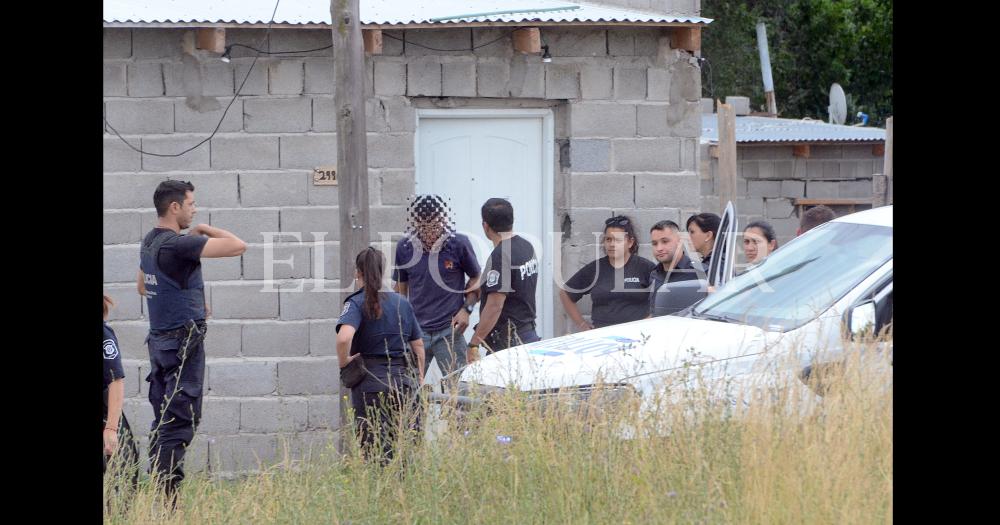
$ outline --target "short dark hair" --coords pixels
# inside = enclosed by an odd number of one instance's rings
[[[489,198],[483,205],[481,209],[482,220],[494,231],[498,233],[511,231],[513,226],[513,209],[511,203],[505,199],[501,198]]]
[[[749,223],[744,229],[744,233],[751,228],[756,228],[762,231],[767,242],[776,241],[776,235],[774,229],[772,225],[765,221],[756,221]]]
[[[717,237],[719,228],[721,223],[721,217],[713,213],[706,212],[693,215],[686,220],[685,228],[689,228],[690,224],[693,222],[697,224],[700,230],[707,232],[709,231],[713,233],[713,237]]]
[[[800,233],[804,233],[809,230],[826,222],[833,220],[836,216],[833,210],[827,206],[821,204],[810,208],[804,212],[800,220]]]
[[[155,208],[159,217],[163,217],[166,213],[171,203],[176,202],[182,206],[188,190],[193,192],[195,188],[190,182],[175,180],[167,180],[160,183],[155,190],[153,198]]]
[[[605,221],[604,233],[606,234],[608,229],[613,227],[623,229],[626,235],[626,238],[630,238],[634,241],[633,244],[629,250],[630,254],[636,254],[638,251],[638,239],[635,233],[634,222],[630,217],[623,215],[618,215],[610,218]]]
[[[654,231],[660,231],[664,230],[669,229],[676,231],[681,230],[678,224],[671,220],[661,220],[653,225],[650,230],[650,234]]]

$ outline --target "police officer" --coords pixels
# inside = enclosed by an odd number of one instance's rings
[[[103,352],[104,412],[103,446],[104,472],[107,473],[109,460],[118,453],[117,458],[111,464],[121,468],[120,472],[130,477],[133,489],[138,485],[138,451],[128,422],[122,410],[124,397],[124,374],[117,337],[107,322],[109,311],[113,304],[111,298],[104,294],[103,299]]]
[[[365,372],[363,379],[351,388],[351,397],[359,440],[366,458],[371,459],[376,452],[373,448],[377,438],[381,448],[378,458],[383,465],[389,462],[394,454],[393,446],[401,420],[411,431],[417,431],[416,393],[423,380],[425,359],[421,328],[410,303],[400,294],[382,289],[385,261],[381,252],[370,247],[357,254],[355,280],[361,287],[346,299],[336,327],[337,335],[336,344],[339,364],[342,369],[360,358]]]
[[[501,198],[490,198],[481,208],[482,223],[485,234],[493,243],[495,247],[486,264],[480,283],[480,319],[469,346],[467,361],[470,363],[478,359],[480,343],[486,342],[488,354],[520,344],[541,340],[535,331],[535,294],[538,276],[539,263],[531,243],[513,233],[513,210],[510,202]]]
[[[681,240],[679,225],[672,220],[662,220],[653,225],[650,230],[651,244],[654,257],[659,264],[650,272],[651,292],[649,296],[649,305],[650,317],[654,313],[657,293],[661,286],[667,283],[689,280],[695,280],[699,277],[690,259],[684,252]]]
[[[148,395],[154,414],[150,439],[150,470],[156,472],[172,502],[177,484],[185,477],[182,468],[185,448],[190,444],[201,415],[205,361],[204,339],[206,332],[206,309],[200,259],[239,256],[246,250],[246,243],[230,232],[203,224],[196,225],[185,235],[180,234],[181,230],[189,228],[196,213],[193,185],[189,182],[168,180],[159,184],[152,198],[158,215],[158,225],[147,234],[141,243],[138,290],[147,300],[150,328],[147,340],[152,370],[146,380],[150,383]]]

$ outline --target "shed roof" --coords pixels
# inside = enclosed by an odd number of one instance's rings
[[[736,116],[735,121],[736,143],[810,142],[885,142],[886,133],[884,129],[879,128],[830,124],[821,121],[762,117],[754,116]],[[702,114],[702,142],[718,142],[718,114]]]

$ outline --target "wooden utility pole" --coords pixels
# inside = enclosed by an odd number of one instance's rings
[[[720,210],[724,210],[728,202],[733,201],[735,206],[737,191],[737,155],[735,133],[735,111],[734,106],[717,101],[718,127],[718,169],[717,173],[719,188]]]
[[[333,40],[335,94],[334,98],[337,128],[337,173],[339,189],[338,196],[340,224],[340,301],[340,305],[352,291],[356,255],[370,245],[369,206],[364,87],[364,77],[365,71],[359,7],[359,0],[331,0],[331,9]],[[350,427],[351,422],[346,418],[350,391],[341,385],[340,390],[340,426],[341,432]]]
[[[886,177],[887,185],[887,200],[888,204],[892,204],[892,197],[888,190],[889,184],[891,183],[893,175],[892,162],[893,140],[893,117],[889,117],[886,122],[886,137],[885,148],[884,165],[883,170]]]

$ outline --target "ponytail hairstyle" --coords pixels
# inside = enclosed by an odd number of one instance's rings
[[[114,302],[106,293],[103,297],[103,317],[106,319],[108,315],[110,308],[114,306]]]
[[[356,270],[361,274],[365,293],[365,301],[362,307],[362,312],[367,319],[378,319],[382,314],[382,309],[380,304],[383,294],[381,290],[385,263],[383,254],[371,246],[357,254],[356,261]]]

